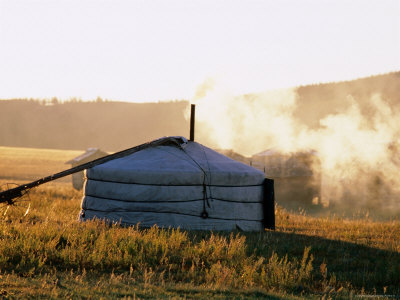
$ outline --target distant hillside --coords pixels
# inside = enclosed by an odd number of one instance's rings
[[[370,115],[369,100],[373,94],[378,94],[393,107],[400,105],[400,71],[391,73],[353,80],[349,81],[302,86],[297,89],[298,97],[298,106],[295,112],[295,117],[299,118],[304,123],[313,128],[319,127],[319,120],[330,114],[341,112],[348,107],[350,103],[349,96],[353,98],[360,107],[364,115]]]
[[[189,128],[188,122],[184,119],[184,114],[189,104],[186,101],[158,103],[93,102],[70,102],[51,105],[43,105],[39,101],[17,100],[0,101],[0,146],[31,147],[38,148],[71,149],[81,150],[91,147],[99,147],[108,151],[118,151],[160,137],[168,135],[179,135],[188,136]]]
[[[89,147],[99,147],[107,151],[118,151],[160,137],[170,135],[179,135],[188,136],[189,128],[188,121],[184,119],[185,111],[189,109],[189,102],[185,101],[150,103],[104,102],[74,102],[58,103],[54,100],[51,106],[42,101],[24,100],[0,101],[0,146],[28,147],[76,150],[83,150]],[[303,86],[297,88],[298,100],[294,116],[310,127],[315,128],[319,126],[319,121],[327,115],[343,111],[351,104],[350,95],[360,106],[363,112],[368,115],[370,107],[367,100],[374,94],[378,94],[394,108],[399,107],[400,101],[400,71],[351,81]]]

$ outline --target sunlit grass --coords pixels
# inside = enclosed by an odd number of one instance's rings
[[[232,232],[185,231],[177,229],[160,229],[156,227],[145,229],[106,224],[101,219],[82,223],[78,222],[82,193],[72,189],[70,183],[52,182],[32,190],[30,194],[31,206],[29,214],[23,218],[10,215],[0,220],[0,296],[58,298],[110,298],[131,297],[151,299],[156,298],[174,299],[182,297],[203,299],[210,298],[231,299],[270,297],[276,298],[317,297],[345,298],[363,294],[373,294],[400,295],[400,222],[396,220],[381,222],[372,221],[369,216],[350,218],[345,218],[334,215],[319,217],[308,216],[304,211],[295,214],[278,207],[276,211],[276,230],[256,233]]]
[[[69,160],[83,153],[85,151],[70,151],[46,149],[23,148],[11,147],[0,147],[0,156],[1,160],[0,167],[0,179],[14,182],[31,181],[62,171],[71,167],[70,165],[64,164]],[[72,181],[70,177],[59,180],[62,182]]]
[[[149,288],[160,298],[169,289],[180,287],[180,291],[170,294],[175,296],[195,290],[203,296],[212,291],[227,295],[231,293],[248,297],[256,295],[322,295],[327,292],[347,296],[351,293],[398,293],[400,278],[400,225],[398,221],[386,222],[373,222],[367,219],[352,221],[335,218],[316,218],[291,214],[282,209],[277,209],[277,232],[268,231],[261,233],[184,231],[177,229],[122,227],[117,224],[110,225],[98,220],[81,223],[77,221],[81,194],[71,188],[62,186],[42,187],[31,192],[32,208],[26,217],[18,219],[6,219],[0,222],[0,267],[2,279],[0,288],[7,292],[22,295],[28,291],[31,284],[37,285],[37,295],[67,296],[79,282],[81,296],[106,292],[111,296],[140,293]],[[122,289],[126,292],[118,294]]]

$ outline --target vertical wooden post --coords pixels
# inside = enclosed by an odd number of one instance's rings
[[[275,230],[275,206],[274,185],[274,180],[266,178],[264,181],[264,199],[263,203],[264,223],[264,228],[266,229]]]
[[[191,104],[191,109],[190,126],[190,137],[189,141],[194,141],[194,137],[195,123],[195,104]]]

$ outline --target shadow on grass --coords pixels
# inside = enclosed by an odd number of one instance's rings
[[[296,258],[301,261],[305,247],[311,247],[310,253],[314,256],[313,265],[314,272],[313,275],[315,280],[326,280],[328,284],[334,284],[337,286],[341,286],[349,284],[351,288],[357,291],[364,291],[369,294],[393,294],[400,298],[400,254],[397,252],[379,249],[345,241],[333,240],[316,236],[312,236],[303,234],[266,231],[261,233],[245,233],[241,232],[240,234],[246,236],[246,240],[248,255],[253,254],[268,258],[275,252],[280,257],[284,257],[287,255],[290,260]],[[194,233],[195,239],[209,237],[209,233],[198,233]],[[226,236],[228,233],[219,232],[219,234]]]
[[[256,290],[252,291],[226,290],[228,289],[221,290],[217,289],[212,290],[207,288],[188,288],[182,287],[172,286],[166,288],[165,291],[166,296],[176,296],[183,297],[191,299],[269,299],[273,300],[290,299],[296,299],[297,297],[289,295],[277,295],[272,293],[268,293]]]

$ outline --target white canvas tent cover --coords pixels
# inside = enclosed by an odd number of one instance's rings
[[[238,229],[248,231],[254,231],[263,230],[263,185],[265,177],[261,171],[231,159],[196,142],[187,141],[184,137],[165,137],[156,147],[150,147],[122,158],[116,159],[87,170],[84,196],[82,202],[81,220],[96,218],[127,225],[154,226],[201,230],[229,230]]]

